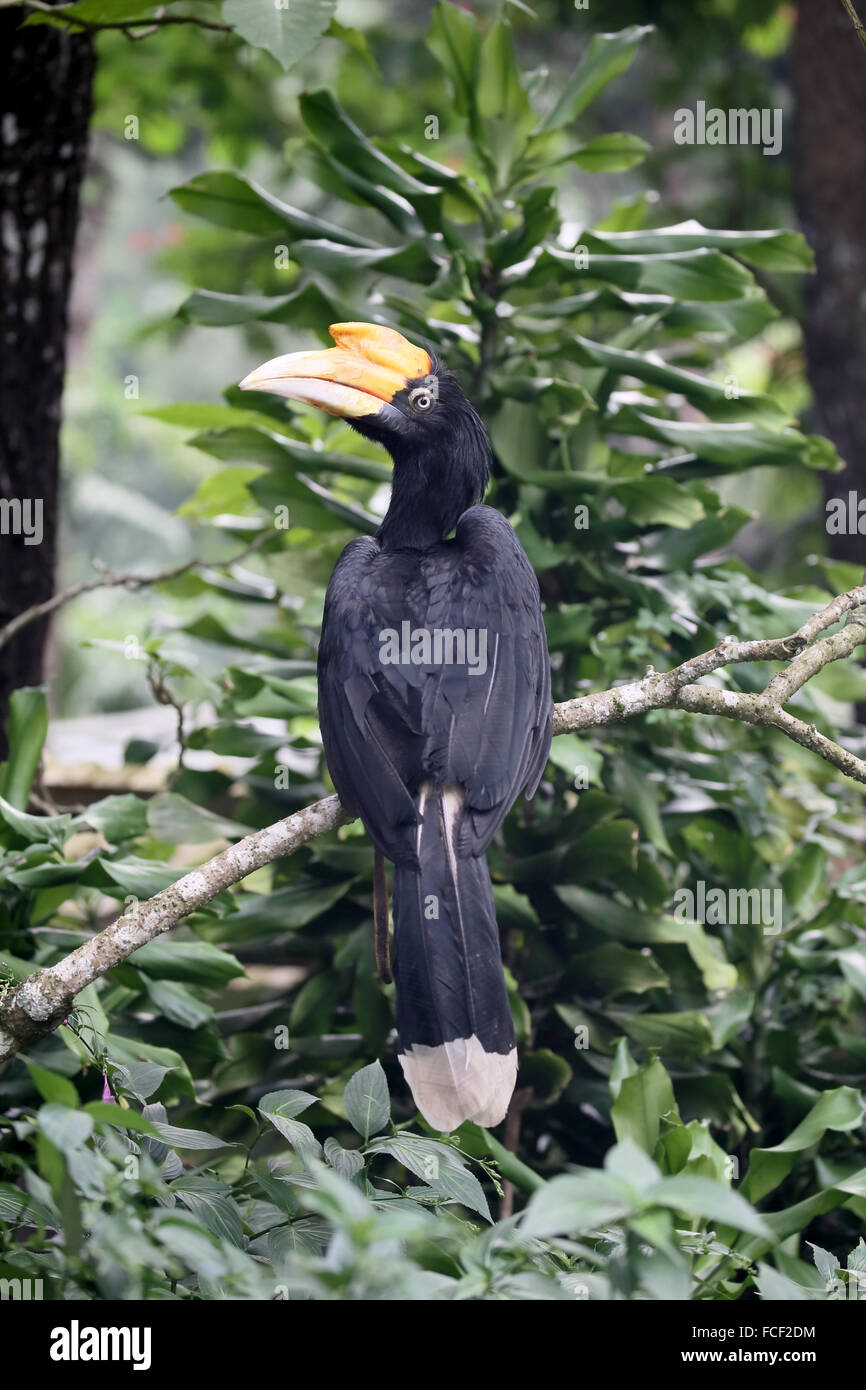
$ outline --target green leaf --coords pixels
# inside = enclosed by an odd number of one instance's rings
[[[232,979],[244,975],[244,968],[234,956],[209,942],[166,939],[149,942],[138,948],[134,956],[134,964],[144,970],[154,979],[179,981],[210,988],[222,988]]]
[[[380,184],[410,200],[440,196],[440,189],[434,185],[423,183],[411,175],[374,145],[348,116],[328,90],[320,90],[313,93],[304,93],[299,100],[301,116],[311,133],[328,153],[375,184]],[[347,241],[346,237],[340,236],[334,240]]]
[[[307,239],[324,238],[355,246],[370,246],[370,242],[335,224],[313,216],[278,199],[258,184],[229,172],[213,171],[198,175],[186,183],[170,190],[170,195],[179,207],[218,226],[262,236],[281,236],[287,233]],[[258,0],[242,0],[245,4],[277,14],[285,13],[260,4]]]
[[[324,1149],[324,1156],[330,1164],[341,1176],[350,1179],[365,1168],[364,1155],[357,1150],[349,1150],[342,1147],[332,1136],[325,1140]]]
[[[121,841],[145,834],[147,829],[147,804],[145,800],[130,793],[109,796],[93,803],[87,807],[84,817],[88,825],[101,832],[110,843],[115,844]]]
[[[275,0],[223,0],[222,14],[225,22],[232,25],[245,41],[270,53],[286,71],[312,51],[331,23],[336,9],[336,0],[281,0],[278,5]]]
[[[33,781],[41,756],[48,725],[48,716],[45,687],[23,687],[10,694],[7,729],[9,759],[0,769],[0,789],[6,802],[16,810],[25,811]]]
[[[153,797],[147,804],[147,821],[148,829],[156,840],[173,845],[200,844],[225,838],[235,840],[250,833],[250,827],[218,816],[176,793],[162,792]]]
[[[740,257],[765,270],[808,272],[814,268],[812,251],[801,233],[775,230],[712,230],[693,219],[680,224],[647,230],[643,229],[589,234],[587,241],[591,248],[600,247],[626,254],[653,254],[713,248],[730,253],[737,253]]]
[[[49,1102],[41,1107],[37,1113],[37,1123],[42,1133],[61,1153],[82,1148],[93,1132],[94,1122],[92,1116],[80,1109],[72,1109],[61,1103]]]
[[[714,1041],[712,1030],[705,1013],[697,1010],[684,1010],[674,1013],[653,1012],[649,1013],[628,1012],[621,1009],[608,1009],[607,1016],[618,1028],[623,1029],[632,1040],[643,1046],[664,1049],[667,1054],[694,1056],[705,1055],[714,1049]]]
[[[480,55],[480,33],[474,18],[458,7],[441,1],[434,6],[427,45],[451,81],[458,113],[465,116],[475,109],[475,95]]]
[[[772,1238],[772,1233],[762,1218],[753,1209],[741,1194],[710,1178],[687,1174],[679,1174],[665,1177],[655,1187],[644,1193],[645,1199],[669,1208],[683,1211],[702,1220],[721,1223],[758,1237]]]
[[[614,33],[593,35],[579,65],[564,87],[555,105],[539,127],[541,131],[555,130],[573,121],[590,105],[605,86],[629,67],[643,38],[652,31],[653,26],[633,25]]]
[[[759,1201],[777,1186],[793,1168],[797,1154],[819,1143],[827,1129],[845,1133],[855,1130],[861,1125],[866,1114],[866,1103],[858,1091],[848,1086],[841,1086],[824,1092],[809,1112],[784,1141],[770,1148],[753,1148],[750,1152],[749,1169],[741,1185],[741,1191],[751,1201]]]
[[[585,770],[588,783],[597,783],[601,777],[603,762],[602,754],[592,744],[574,734],[562,734],[556,736],[551,745],[549,760],[554,766],[561,769],[574,779],[580,772]]]
[[[321,1156],[321,1147],[308,1126],[294,1118],[316,1102],[317,1097],[299,1090],[285,1090],[266,1094],[259,1103],[258,1110],[268,1121],[290,1144],[305,1163]]]
[[[202,1131],[177,1127],[157,1120],[153,1120],[154,1127],[162,1140],[170,1148],[183,1150],[204,1151],[234,1147],[216,1136],[210,1135]]]
[[[596,1171],[575,1176],[563,1175],[555,1177],[532,1195],[521,1224],[521,1229],[525,1234],[541,1238],[560,1234],[575,1236],[601,1228],[626,1216],[634,1209],[638,1199],[630,1185],[610,1173]]]
[[[62,14],[71,18],[78,18],[92,24],[116,22],[127,19],[140,20],[155,13],[158,7],[153,0],[77,0],[77,3],[63,6]],[[35,22],[42,22],[53,17],[34,14],[28,18]]]
[[[402,1131],[397,1137],[374,1139],[367,1147],[366,1154],[387,1153],[425,1183],[435,1192],[447,1200],[454,1201],[480,1214],[487,1220],[491,1220],[488,1204],[478,1180],[455,1150],[439,1141]]]
[[[654,1153],[659,1136],[661,1117],[677,1112],[673,1089],[669,1075],[657,1057],[653,1057],[632,1075],[622,1078],[618,1093],[611,1106],[611,1117],[618,1141],[630,1140],[650,1155]]]
[[[736,300],[754,289],[753,277],[746,267],[715,249],[703,249],[652,255],[631,254],[611,255],[593,251],[585,258],[549,244],[526,279],[533,284],[549,279],[550,262],[555,263],[559,277],[565,272],[578,279],[606,283],[627,291],[663,295],[682,300],[716,302]]]
[[[300,329],[310,329],[325,339],[329,324],[344,319],[349,312],[334,296],[327,294],[313,280],[284,295],[237,295],[197,289],[178,307],[177,316],[184,321],[215,327],[225,327],[255,321],[291,324]],[[223,418],[218,424],[221,429],[241,423]],[[165,412],[153,412],[157,418],[165,418]],[[238,411],[234,414],[251,415],[248,411]],[[245,422],[263,424],[260,419]],[[224,412],[227,407],[212,407]],[[174,407],[166,407],[169,413]],[[272,429],[275,422],[269,421]]]
[[[499,19],[489,29],[482,42],[475,97],[476,107],[486,135],[485,147],[492,155],[502,181],[506,180],[512,163],[534,123],[534,117],[521,81],[515,58],[510,25]]]
[[[658,476],[649,476],[617,485],[613,490],[613,494],[623,507],[630,520],[637,526],[669,526],[681,529],[689,529],[704,518],[705,512],[699,499],[689,494],[681,482]]]
[[[590,172],[619,172],[629,169],[642,162],[651,149],[650,145],[639,136],[621,132],[600,135],[572,152],[569,158],[581,168]]]
[[[187,1175],[171,1183],[171,1189],[185,1206],[198,1217],[206,1228],[219,1238],[227,1240],[240,1249],[244,1247],[243,1224],[237,1206],[230,1196],[226,1185],[206,1176]]]
[[[63,814],[55,816],[36,816],[17,810],[0,796],[0,817],[21,838],[31,843],[44,843],[49,842],[56,847],[63,844],[73,823],[72,814]]]
[[[796,430],[788,428],[773,428],[757,423],[721,423],[703,424],[677,420],[667,420],[637,412],[636,417],[647,435],[675,446],[678,451],[694,453],[711,462],[738,468],[773,464],[778,465],[802,462],[807,446],[807,439]]]
[[[378,1061],[355,1072],[347,1084],[344,1093],[344,1100],[347,1116],[354,1129],[361,1135],[366,1143],[370,1137],[383,1129],[390,1121],[390,1100],[387,1083],[383,1069]]]
[[[701,923],[694,921],[680,921],[671,916],[645,913],[577,885],[559,885],[553,890],[570,909],[608,935],[637,944],[680,943],[686,947],[703,976],[706,988],[710,990],[729,990],[737,984],[737,969],[726,961],[720,943],[708,935]]]
[[[199,999],[184,985],[178,982],[169,980],[146,980],[146,989],[148,997],[159,1012],[178,1026],[190,1029],[195,1029],[204,1026],[213,1021],[214,1013],[211,1007]]]
[[[733,401],[729,396],[728,389],[724,384],[668,364],[657,354],[646,354],[598,343],[576,334],[565,348],[569,357],[586,365],[603,367],[619,376],[629,376],[685,396],[701,409],[711,414],[713,410],[735,411],[743,417],[759,413],[782,422],[787,420],[787,413],[770,397],[743,390]]]
[[[130,896],[145,900],[171,885],[187,873],[188,869],[173,869],[167,865],[131,856],[119,861],[114,861],[101,857],[95,861],[88,873],[86,881],[97,883],[113,896],[119,898]]]
[[[45,1069],[27,1060],[27,1068],[33,1082],[43,1099],[49,1102],[55,1102],[71,1109],[78,1109],[80,1102],[76,1088],[70,1080],[63,1076]]]
[[[158,1132],[153,1121],[132,1109],[126,1109],[117,1103],[109,1102],[95,1101],[87,1104],[84,1108],[86,1112],[100,1126],[109,1125],[136,1133],[158,1137]]]

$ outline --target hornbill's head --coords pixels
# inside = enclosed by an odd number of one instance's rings
[[[481,500],[489,478],[491,450],[484,426],[455,378],[433,354],[414,345],[394,330],[381,325],[349,322],[330,326],[336,348],[292,353],[269,360],[245,377],[240,388],[267,391],[315,406],[350,423],[359,433],[387,448],[395,463],[392,503],[379,537],[405,544],[428,530],[440,538],[452,529],[463,510]]]

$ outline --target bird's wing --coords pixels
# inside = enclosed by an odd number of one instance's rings
[[[413,853],[417,816],[414,798],[423,764],[423,739],[420,721],[423,673],[418,667],[396,668],[382,663],[381,632],[400,628],[416,607],[423,614],[424,600],[419,596],[418,558],[407,552],[388,553],[387,562],[375,541],[363,537],[348,544],[334,570],[326,594],[318,662],[319,719],[329,771],[343,803],[352,814],[360,814],[373,841],[391,860],[400,861]]]
[[[546,765],[552,730],[549,660],[536,576],[510,524],[494,509],[479,505],[463,514],[445,565],[436,549],[425,564],[430,592],[426,623],[433,629],[460,624],[479,635],[474,639],[475,656],[484,648],[486,661],[475,666],[441,665],[430,673],[423,692],[422,709],[427,764],[443,784],[456,784],[465,791],[458,852],[477,854],[488,845],[520,791],[533,795]]]
[[[477,506],[463,514],[454,539],[426,552],[383,551],[369,538],[352,542],[342,554],[328,587],[319,656],[319,714],[329,771],[344,804],[362,817],[372,838],[389,858],[399,861],[414,856],[420,787],[427,781],[462,789],[457,851],[477,855],[487,846],[520,791],[534,792],[547,759],[551,733],[550,675],[537,580],[511,526],[496,510]],[[460,663],[431,659],[383,662],[382,632],[402,633],[405,622],[413,633],[444,634],[444,651],[451,649],[448,633],[461,633],[467,659]]]

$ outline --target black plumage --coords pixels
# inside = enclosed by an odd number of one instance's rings
[[[386,447],[394,461],[392,500],[376,537],[353,540],[343,551],[327,589],[318,662],[320,723],[328,767],[344,806],[361,818],[376,847],[394,864],[396,1014],[400,1060],[420,1110],[437,1129],[454,1129],[466,1118],[493,1125],[503,1119],[514,1084],[517,1058],[485,851],[519,793],[533,796],[547,760],[551,736],[550,674],[538,583],[514,530],[499,512],[479,504],[489,477],[491,451],[484,425],[450,372],[392,331],[371,325],[336,325],[332,332],[339,349],[323,354],[296,354],[265,365],[254,378],[348,418],[357,430]],[[391,391],[380,378],[405,359],[416,370]],[[359,382],[377,397],[370,407],[357,393]]]
[[[374,843],[396,866],[394,891],[396,1008],[401,1051],[476,1036],[486,1052],[506,1056],[515,1047],[485,851],[520,791],[533,796],[547,759],[551,733],[550,676],[537,580],[513,529],[500,512],[477,504],[488,478],[489,446],[482,424],[453,378],[436,365],[439,387],[437,413],[389,432],[386,424],[360,428],[390,448],[395,466],[391,506],[376,539],[355,539],[343,552],[328,586],[319,654],[319,716],[329,770],[343,803],[361,817]],[[468,665],[429,662],[382,664],[383,632],[403,633],[407,620],[412,632],[486,632],[486,672],[470,675]],[[456,826],[457,887],[450,869],[441,801],[443,787],[462,791]],[[425,908],[435,898],[439,916],[425,918]]]

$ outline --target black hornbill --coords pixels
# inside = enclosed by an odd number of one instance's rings
[[[346,811],[359,816],[378,851],[394,863],[396,1017],[401,1065],[420,1112],[439,1131],[452,1131],[468,1118],[488,1127],[502,1121],[515,1085],[517,1058],[485,851],[520,791],[533,796],[548,758],[552,727],[549,663],[537,579],[511,525],[499,512],[479,504],[489,478],[491,450],[484,426],[453,376],[436,358],[389,328],[364,322],[332,325],[333,349],[292,353],[267,362],[244,379],[242,387],[272,392],[322,408],[389,450],[394,466],[390,506],[375,538],[356,538],[344,549],[328,585],[318,659],[319,715],[328,768]]]

